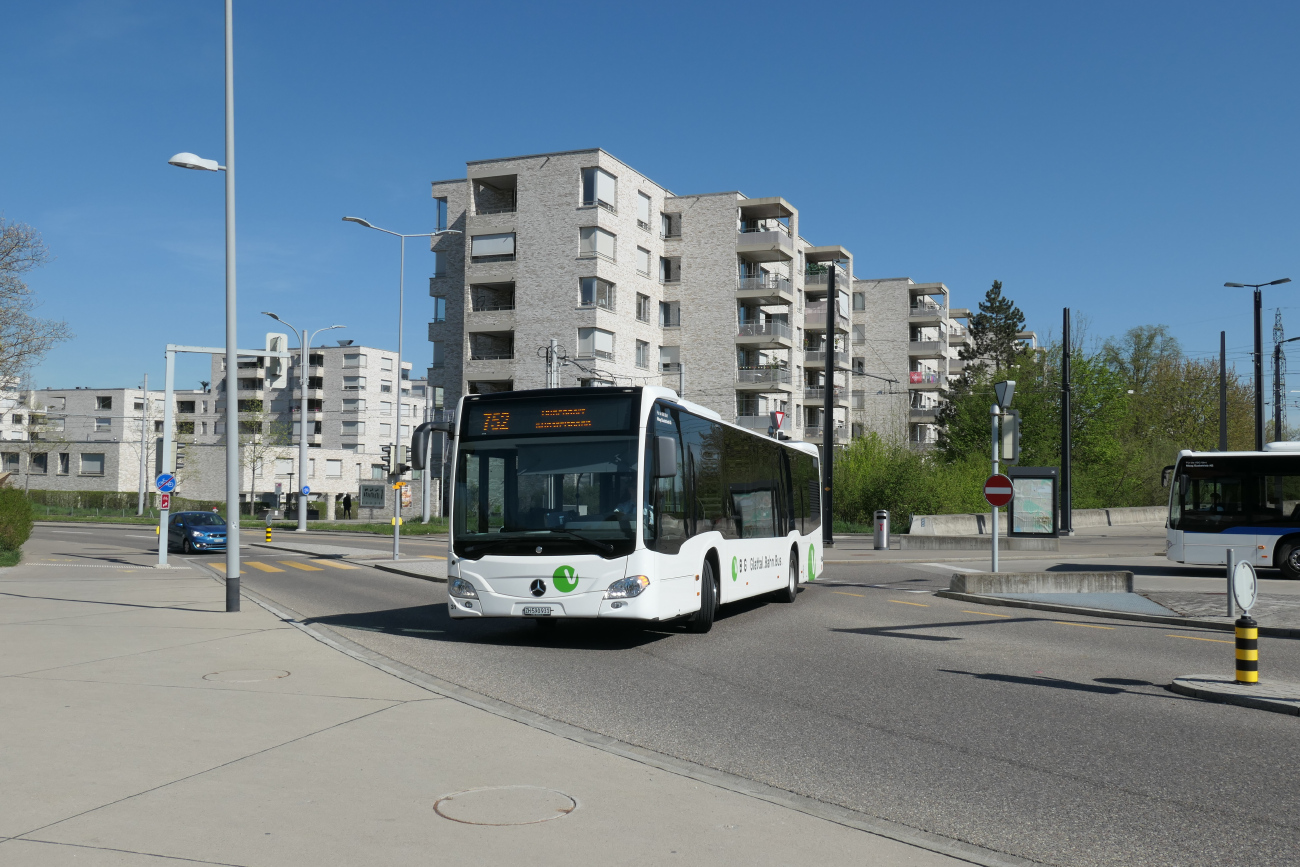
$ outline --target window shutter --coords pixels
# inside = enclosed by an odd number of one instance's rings
[[[471,256],[476,257],[506,255],[515,255],[515,233],[499,233],[495,234],[473,236],[471,242]]]
[[[614,344],[613,341],[614,335],[609,332],[597,329],[594,333],[594,349],[598,352],[613,353]]]
[[[608,205],[612,206],[616,205],[616,178],[603,170],[597,169],[596,174],[596,196],[598,200]]]
[[[649,225],[651,209],[651,201],[650,197],[643,193],[638,193],[638,206],[637,219],[642,223]]]
[[[615,259],[615,235],[602,229],[597,229],[597,253],[611,259]]]

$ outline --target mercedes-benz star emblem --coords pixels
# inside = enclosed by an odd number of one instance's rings
[[[546,585],[544,581],[540,579],[536,579],[531,583],[530,588],[532,595],[539,597],[543,596],[546,591]]]

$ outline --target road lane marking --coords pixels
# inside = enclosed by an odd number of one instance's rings
[[[865,598],[865,595],[863,594],[850,593],[841,591],[831,591],[834,593],[841,595],[847,595],[856,597],[861,598]]]
[[[897,604],[903,604],[915,606],[920,607],[929,607],[929,605],[927,604],[911,602],[899,600],[887,600]]]
[[[937,563],[922,563],[921,565],[938,568],[945,570],[949,570],[967,573],[980,573],[982,570],[975,568],[959,566],[951,564]]]
[[[963,611],[962,613],[974,614],[988,616],[1007,618],[1011,617],[1011,615],[988,612],[976,611]]]
[[[1234,644],[1235,641],[1216,639],[1194,636],[1189,636],[1169,634],[1165,637],[1193,640],[1197,640],[1218,643],[1223,643]]]
[[[314,559],[312,562],[333,567],[339,569],[349,570],[361,568],[360,567],[350,564],[340,562],[336,560],[324,559]]]
[[[214,562],[205,564],[225,574],[226,568],[226,564],[221,561]]]
[[[310,565],[297,561],[276,561],[281,564],[305,571],[325,571],[319,567]]]
[[[1054,623],[1061,625],[1069,625],[1090,628],[1113,630],[1115,627],[1104,626],[1100,625],[1073,622],[1059,621],[1054,621]]]
[[[248,566],[266,572],[283,572],[284,570],[274,566],[256,561],[248,560],[250,561],[245,561]]]
[[[434,555],[420,555],[421,557],[431,559],[445,560],[448,559],[444,556]]]

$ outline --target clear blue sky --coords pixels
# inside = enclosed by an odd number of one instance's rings
[[[974,307],[993,279],[1000,279],[1040,334],[1059,331],[1063,305],[1087,317],[1094,338],[1142,324],[1168,323],[1190,353],[1217,353],[1219,329],[1227,328],[1234,359],[1244,369],[1250,341],[1250,291],[1221,289],[1223,283],[1294,277],[1296,284],[1266,293],[1266,330],[1281,304],[1292,335],[1300,335],[1298,102],[1300,7],[1293,3],[673,3],[236,2],[240,345],[261,344],[266,308],[312,328],[339,322],[358,343],[395,343],[397,241],[339,220],[349,213],[407,233],[432,227],[429,180],[463,176],[465,160],[601,146],[677,193],[729,190],[786,197],[799,208],[806,238],[851,248],[858,276],[902,276],[948,284],[958,305]],[[67,318],[78,338],[54,350],[36,375],[38,386],[118,386],[161,378],[163,343],[223,343],[222,176],[171,168],[165,159],[183,149],[222,159],[222,2],[54,1],[9,5],[0,32],[0,212],[41,229],[57,260],[32,276],[47,315]],[[417,372],[427,364],[427,279],[433,259],[417,244],[408,249],[406,343]],[[191,360],[178,384],[193,387],[207,369]]]

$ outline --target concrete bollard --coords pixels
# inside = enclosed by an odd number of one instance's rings
[[[1248,615],[1244,615],[1235,622],[1235,632],[1236,682],[1243,684],[1253,684],[1258,682],[1258,633],[1257,622]]]

